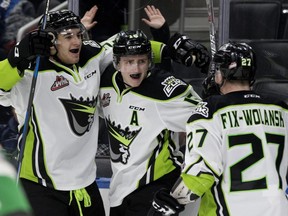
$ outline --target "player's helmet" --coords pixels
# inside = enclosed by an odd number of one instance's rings
[[[148,54],[148,57],[151,62],[152,55],[151,48],[151,44],[146,35],[141,30],[131,31],[133,30],[129,30],[127,31],[123,31],[119,32],[115,39],[113,47],[113,61],[115,69],[118,64],[121,56],[131,55],[135,55]]]
[[[255,53],[249,45],[245,43],[227,43],[222,46],[219,49],[215,54],[213,59],[216,65],[216,69],[220,69],[224,77],[228,80],[248,80],[251,85],[254,81],[254,78],[256,70],[256,64]]]
[[[46,24],[45,29],[49,31],[53,31],[57,33],[69,28],[80,28],[83,32],[85,31],[85,27],[84,26],[81,22],[80,18],[71,11],[66,9],[58,11],[52,11],[47,14]],[[41,26],[44,19],[44,17],[42,17],[39,23],[39,26]]]

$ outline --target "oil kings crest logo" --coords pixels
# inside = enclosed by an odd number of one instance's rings
[[[81,136],[83,135],[90,130],[93,124],[95,111],[96,110],[97,98],[92,97],[94,98],[90,99],[88,98],[85,100],[82,96],[78,99],[75,98],[71,95],[70,94],[71,99],[60,99],[66,111],[71,129],[76,135]]]
[[[110,102],[111,98],[110,93],[104,93],[101,98],[101,101],[100,102],[102,107],[106,107],[110,105]]]
[[[128,126],[124,128],[119,123],[117,126],[115,122],[111,122],[110,118],[106,119],[109,134],[110,142],[110,156],[112,161],[118,163],[127,164],[128,161],[130,156],[130,146],[141,130],[143,128],[140,128],[136,130],[131,130]]]
[[[164,85],[164,86],[163,90],[168,97],[169,97],[178,86],[182,85],[186,85],[182,80],[178,79],[177,80],[174,76],[170,76],[166,78],[161,84]]]

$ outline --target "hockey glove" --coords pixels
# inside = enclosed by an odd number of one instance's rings
[[[210,59],[211,59],[208,51],[206,47],[192,40],[186,36],[178,33],[175,33],[169,40],[167,45],[169,50],[170,56],[173,60],[177,62],[185,65],[189,67],[193,64],[193,59],[192,55],[194,55],[195,59],[194,63],[196,67],[201,68],[201,72],[206,74],[210,63]]]
[[[8,60],[12,67],[18,67],[18,69],[22,70],[28,67],[30,60],[31,62],[34,58],[35,60],[36,55],[45,56],[49,56],[50,54],[50,47],[54,45],[52,44],[53,36],[53,35],[43,30],[36,30],[29,33],[19,42],[16,45],[13,49],[11,49],[8,55]]]
[[[211,74],[211,73],[203,80],[202,85],[203,87],[202,98],[206,98],[212,95],[219,95],[220,93],[219,87],[217,86],[215,82],[215,78],[214,74]]]
[[[166,216],[174,215],[179,213],[185,209],[184,205],[179,204],[177,200],[171,196],[169,190],[165,189],[161,189],[155,193],[152,204],[152,208],[154,208],[154,211],[158,213],[154,215],[159,215],[159,213]]]

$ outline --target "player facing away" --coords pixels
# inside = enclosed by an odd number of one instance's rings
[[[185,160],[185,166],[180,177],[170,193],[163,190],[158,192],[154,198],[153,206],[164,215],[171,215],[175,212],[182,210],[184,205],[201,197],[199,216],[212,216],[216,215],[231,216],[279,216],[288,215],[288,201],[285,196],[285,190],[287,186],[286,178],[288,163],[288,109],[287,104],[274,98],[270,98],[250,90],[253,82],[256,69],[255,55],[251,47],[244,43],[227,43],[220,47],[213,58],[216,64],[215,81],[221,95],[211,96],[199,103],[194,114],[190,118],[187,124],[187,136]]]
[[[109,134],[111,163],[113,173],[110,186],[110,216],[146,216],[151,206],[154,192],[163,187],[169,190],[179,177],[182,161],[182,155],[179,149],[179,144],[174,138],[176,132],[185,132],[185,126],[188,119],[201,99],[189,84],[169,73],[153,66],[152,59],[151,45],[145,34],[140,30],[135,31],[122,31],[117,35],[113,48],[113,66],[103,73],[101,78],[100,91],[101,103]],[[193,51],[204,49],[202,45],[189,40],[195,49]],[[172,40],[179,45],[183,36],[179,35]],[[183,46],[179,46],[179,50],[174,48],[176,52],[186,53]],[[206,62],[207,58],[200,58]]]
[[[96,182],[96,171],[95,156],[97,149],[98,129],[98,110],[96,106],[100,83],[100,73],[106,66],[112,62],[112,48],[110,53],[94,41],[83,40],[85,28],[80,21],[79,17],[69,10],[51,11],[47,18],[46,29],[33,31],[25,36],[10,52],[7,59],[0,62],[0,104],[14,107],[19,122],[20,136],[20,143],[31,83],[36,55],[41,55],[40,64],[25,148],[22,166],[20,174],[20,179],[26,192],[34,212],[35,216],[105,215],[103,203]]]

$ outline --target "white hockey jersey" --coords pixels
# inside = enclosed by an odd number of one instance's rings
[[[96,179],[96,170],[95,157],[97,148],[98,132],[98,121],[97,96],[99,91],[100,81],[100,72],[103,71],[112,60],[112,50],[104,50],[100,45],[93,41],[85,41],[80,54],[80,62],[71,69],[55,61],[50,61],[46,58],[41,58],[33,103],[20,176],[21,177],[58,190],[71,190],[83,188],[91,184]],[[29,91],[33,75],[33,71],[26,70],[23,78],[20,78],[16,68],[11,68],[6,59],[0,63],[0,96],[0,103],[5,106],[14,106],[19,123],[20,132],[22,133],[29,95]]]
[[[184,173],[192,175],[195,179],[205,173],[214,177],[215,181],[214,185],[202,196],[199,212],[199,216],[272,216],[281,216],[288,215],[288,201],[285,196],[285,190],[287,186],[286,178],[288,163],[288,114],[287,105],[272,99],[267,98],[249,91],[233,92],[223,96],[213,96],[200,103],[196,110],[196,114],[192,115],[187,126],[187,137]],[[191,191],[199,191],[199,188],[193,188],[193,182],[189,187]],[[186,177],[182,175],[184,182]]]
[[[172,141],[171,132],[185,132],[185,125],[200,99],[191,86],[176,78],[169,73],[157,71],[143,81],[139,87],[126,89],[119,73],[113,70],[104,73],[101,79],[101,85],[100,89],[101,103],[109,134],[110,146],[110,151],[113,174],[110,185],[110,206],[113,207],[120,205],[125,197],[138,188],[158,179],[181,165],[178,159],[183,158],[179,149],[179,144]]]

